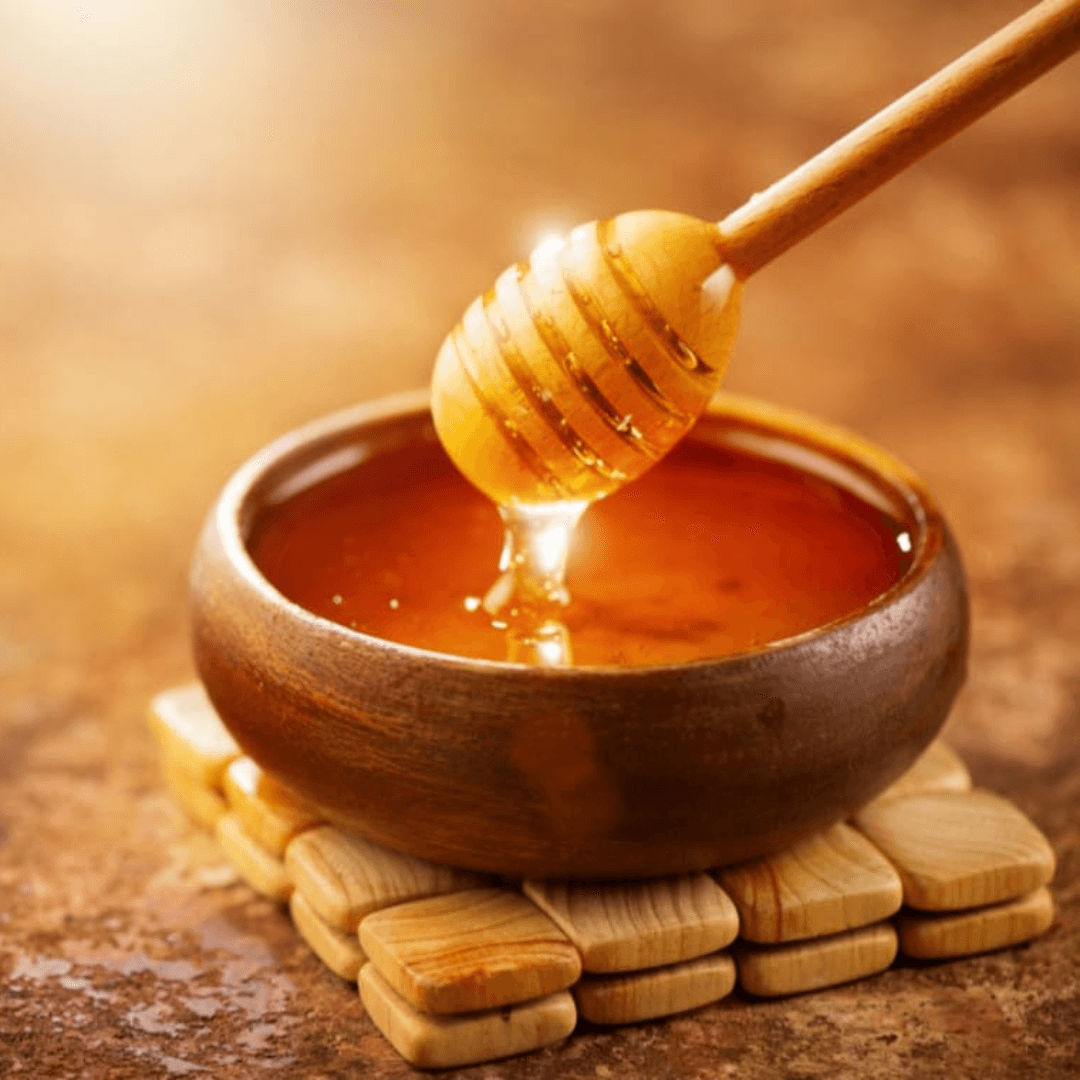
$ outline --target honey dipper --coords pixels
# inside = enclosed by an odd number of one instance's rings
[[[506,270],[489,290],[475,300],[440,348],[432,380],[432,413],[441,442],[462,472],[504,509],[535,504],[585,503],[610,493],[651,466],[688,431],[720,383],[735,336],[743,281],[763,266],[1080,47],[1080,0],[1044,0],[716,224],[672,212],[640,211],[578,226],[565,241],[544,243],[529,259]]]

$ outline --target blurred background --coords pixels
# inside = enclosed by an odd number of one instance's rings
[[[14,887],[0,917],[47,921],[72,902],[70,880],[133,897],[156,863],[119,818],[159,804],[153,758],[140,718],[151,693],[190,676],[185,623],[185,569],[203,515],[230,473],[265,442],[302,421],[370,397],[425,385],[440,341],[469,301],[546,233],[623,210],[658,207],[718,218],[1025,8],[1024,0],[762,0],[755,2],[597,0],[525,3],[378,2],[278,5],[197,0],[118,3],[0,0],[0,778],[0,884]],[[1074,58],[752,280],[728,386],[845,423],[909,461],[926,477],[958,535],[971,579],[975,620],[970,680],[951,731],[980,779],[1036,811],[1039,824],[1075,853],[1080,785],[1080,279],[1080,62]]]

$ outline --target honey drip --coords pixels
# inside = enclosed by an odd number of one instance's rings
[[[493,627],[507,630],[508,660],[542,666],[567,666],[573,662],[570,632],[561,621],[562,610],[571,602],[566,577],[568,556],[575,527],[588,505],[587,500],[520,506],[499,506],[499,513],[505,527],[504,542],[499,563],[500,576],[484,596],[482,608],[493,620]]]

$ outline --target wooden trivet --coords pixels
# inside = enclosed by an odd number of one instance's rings
[[[782,996],[825,988],[875,974],[888,968],[896,957],[898,948],[896,931],[890,923],[884,922],[855,930],[773,946],[759,946],[740,942],[735,951],[739,983],[748,993],[764,997]]]
[[[229,805],[239,818],[245,831],[256,843],[279,858],[283,858],[288,844],[295,836],[322,823],[324,819],[293,792],[268,775],[249,757],[236,757],[226,768],[223,779],[224,794]]]
[[[671,1015],[718,1001],[730,993],[736,982],[735,964],[728,952],[717,952],[686,962],[639,971],[605,976],[584,975],[572,990],[582,1018],[595,1024],[614,1025],[633,1023]]]
[[[368,1015],[402,1056],[414,1065],[431,1068],[467,1065],[526,1052],[568,1037],[580,1017],[595,1024],[624,1024],[662,1017],[716,1002],[738,985],[747,993],[764,998],[812,991],[878,973],[891,965],[899,951],[918,959],[954,958],[1017,944],[1044,933],[1053,921],[1053,851],[1039,830],[1011,803],[987,791],[972,790],[966,767],[941,741],[934,743],[905,775],[855,816],[773,857],[714,872],[623,883],[522,882],[517,886],[396,853],[325,823],[305,802],[242,755],[196,683],[159,694],[151,704],[150,724],[159,742],[164,780],[182,808],[198,823],[215,831],[225,855],[255,892],[288,906],[299,933],[332,972],[357,985]]]
[[[740,937],[758,943],[779,943],[837,933],[890,917],[900,909],[903,898],[902,882],[896,870],[867,838],[847,824],[840,823],[774,856],[716,872],[718,879],[738,907]]]
[[[290,915],[300,935],[315,953],[332,972],[349,981],[355,981],[361,968],[366,961],[366,957],[360,945],[357,934],[342,931],[332,926],[320,917],[301,891],[295,889],[289,900]]]
[[[277,902],[287,902],[295,887],[285,871],[284,862],[273,853],[264,848],[244,830],[242,819],[234,810],[223,816],[216,825],[215,834],[222,851],[248,885],[265,898]]]
[[[712,953],[729,945],[739,932],[739,916],[730,898],[707,874],[695,874],[642,881],[603,885],[549,881],[525,881],[522,891],[563,930],[580,953],[584,971],[599,973],[638,971],[675,963]]]
[[[903,882],[904,903],[922,911],[963,910],[1018,898],[1049,882],[1055,867],[1054,851],[1038,829],[1010,802],[988,791],[914,793],[881,805],[871,805],[856,815],[855,823],[895,866]]]
[[[508,1008],[481,1011],[455,1016],[426,1015],[412,1008],[390,986],[372,963],[361,969],[359,984],[361,998],[370,1018],[399,1053],[413,1065],[426,1068],[452,1067],[482,1062],[534,1050],[569,1037],[577,1024],[577,1014],[572,996],[566,991]]]
[[[546,996],[571,987],[582,974],[581,958],[567,937],[532,902],[508,887],[458,892],[409,902],[375,912],[362,921],[359,932],[361,947],[380,973],[403,998],[423,1013],[445,1015],[497,1008]]]
[[[335,929],[355,934],[363,918],[375,911],[411,900],[479,887],[492,883],[489,877],[430,863],[395,852],[328,825],[320,825],[296,837],[285,852],[286,871],[317,914]]]

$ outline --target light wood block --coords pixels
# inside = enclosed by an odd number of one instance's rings
[[[584,971],[613,972],[640,970],[687,960],[720,950],[734,940],[740,926],[734,904],[714,880],[704,873],[636,882],[607,884],[526,881],[523,892],[565,933],[581,955]]]
[[[263,847],[279,857],[283,857],[287,844],[294,836],[321,823],[320,814],[286,786],[267,774],[250,758],[242,756],[229,763],[224,774],[223,783],[225,794],[231,808],[239,816],[248,835]]]
[[[227,804],[219,791],[206,785],[196,778],[190,775],[164,751],[161,756],[162,774],[167,787],[178,804],[195,822],[211,830],[215,828],[219,820],[228,810]]]
[[[480,875],[431,863],[389,850],[327,824],[302,833],[290,842],[285,851],[285,865],[296,887],[325,922],[342,931],[354,932],[363,918],[372,912],[404,901],[469,889],[487,884],[491,880]]]
[[[419,1011],[444,1015],[493,1008],[541,997],[569,987],[581,976],[581,958],[561,930],[524,896],[507,889],[478,889],[414,901],[378,911],[366,917],[360,925],[361,948],[397,992]]]
[[[1051,926],[1054,916],[1054,904],[1049,890],[1043,887],[1019,899],[974,910],[942,915],[925,915],[906,913],[896,920],[901,952],[918,959],[943,959],[985,952],[1024,942],[1042,934]]]
[[[576,1024],[576,1011],[572,996],[565,991],[507,1008],[472,1013],[461,1016],[435,1016],[419,1012],[398,995],[370,962],[361,969],[359,981],[360,995],[370,1018],[400,1055],[412,1065],[428,1069],[460,1067],[532,1051],[563,1039],[571,1034]]]
[[[882,802],[911,795],[937,791],[951,791],[960,792],[969,791],[972,786],[970,774],[958,755],[939,739],[934,741],[905,773],[873,801]]]
[[[838,824],[797,844],[775,856],[719,871],[717,877],[738,908],[742,938],[761,943],[774,943],[828,935],[879,921],[899,911],[902,901],[901,878],[881,853],[861,834],[846,824]]]
[[[909,796],[868,806],[855,817],[856,824],[897,868],[903,882],[905,904],[921,910],[938,911],[965,909],[1006,901],[1031,892],[1048,882],[1054,873],[1054,853],[1044,836],[1013,804],[987,791],[978,790],[966,793],[938,792]]]
[[[276,902],[283,902],[288,899],[293,889],[282,860],[260,846],[247,835],[239,818],[234,812],[229,812],[220,819],[216,827],[216,836],[224,854],[243,880],[260,895]]]
[[[888,968],[897,954],[897,933],[889,923],[879,924],[825,937],[781,945],[765,946],[739,943],[733,948],[740,986],[750,994],[765,997],[781,996],[820,989],[872,975]]]
[[[166,754],[187,774],[207,787],[220,788],[223,774],[228,763],[240,753],[238,746],[221,721],[209,700],[201,683],[196,682],[167,690],[154,697],[149,708],[150,726]]]
[[[715,954],[656,969],[614,975],[586,976],[574,986],[573,991],[580,1015],[595,1024],[628,1024],[671,1015],[710,1004],[728,995],[735,986],[736,965],[728,953]]]
[[[356,981],[361,966],[366,960],[355,933],[344,933],[330,926],[312,909],[301,893],[294,891],[289,900],[290,914],[300,935],[324,964],[337,975],[349,981]]]

